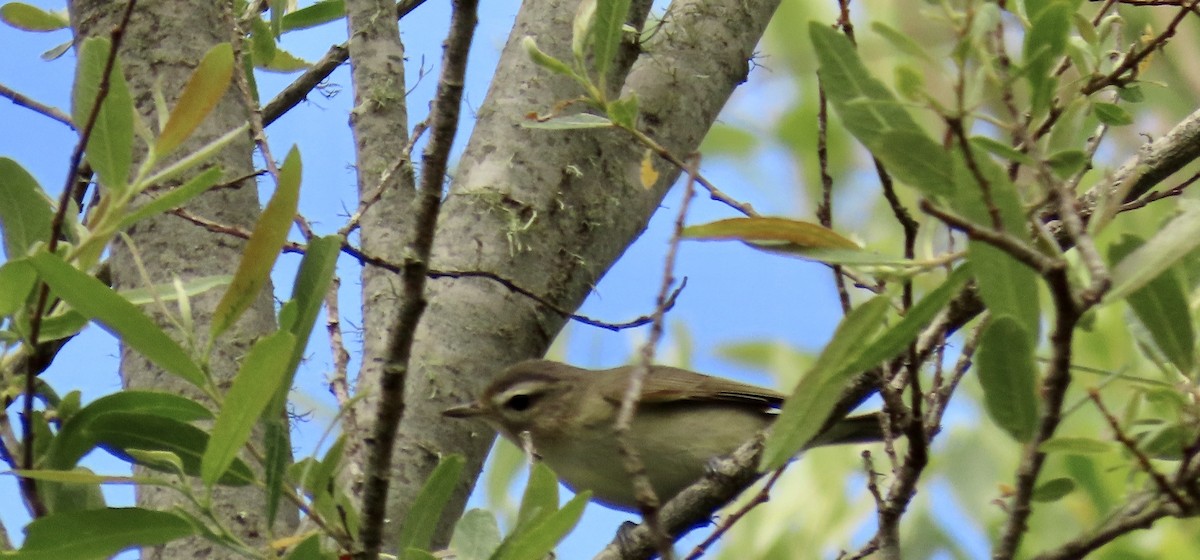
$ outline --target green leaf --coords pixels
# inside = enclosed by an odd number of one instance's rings
[[[191,476],[200,476],[202,458],[209,441],[209,435],[199,428],[174,419],[156,415],[118,412],[99,415],[87,428],[100,446],[118,457],[158,470],[166,470],[161,462],[142,461],[133,451],[163,451],[175,454],[181,462],[185,473]],[[245,485],[254,482],[255,476],[247,464],[239,459],[235,459],[218,483],[228,485]]]
[[[526,488],[521,501],[518,516],[518,523],[525,523],[530,522],[535,518],[557,510],[559,502],[558,483],[557,478],[550,468],[543,463],[539,462],[532,466]]]
[[[856,361],[865,347],[864,341],[870,340],[881,327],[891,301],[887,296],[878,296],[856,308],[843,318],[832,338],[809,371],[805,373],[785,403],[781,413],[767,439],[761,464],[762,470],[771,470],[783,465],[813,439],[828,418],[847,382],[857,373],[847,367]]]
[[[592,33],[592,46],[593,62],[599,80],[601,92],[605,90],[607,76],[615,60],[620,47],[623,30],[629,12],[630,0],[597,0]]]
[[[22,260],[11,260],[0,265],[0,317],[12,315],[23,307],[34,286],[37,276],[36,270],[29,263]]]
[[[0,19],[9,25],[22,30],[32,32],[45,32],[68,28],[70,20],[63,14],[46,11],[34,6],[19,2],[11,2],[0,7]]]
[[[638,114],[638,99],[635,93],[631,93],[623,98],[609,103],[607,113],[614,123],[628,129],[636,129]]]
[[[522,39],[522,44],[531,60],[536,64],[554,73],[574,78],[578,80],[581,78],[578,75],[570,66],[545,52],[539,48],[534,38],[527,36]]]
[[[968,244],[968,259],[975,274],[981,298],[994,315],[1007,314],[1018,320],[1035,341],[1040,334],[1039,276],[1031,269],[1004,251],[982,241],[970,240]],[[995,206],[999,210],[1003,229],[1018,239],[1027,239],[1024,208],[1014,186],[1007,178],[1005,172],[981,154],[973,154],[976,167],[988,183],[988,191]],[[955,176],[959,182],[952,200],[954,208],[964,217],[987,228],[993,228],[993,221],[978,184],[972,173],[966,171],[966,163],[960,158]]]
[[[259,66],[260,70],[279,73],[290,73],[306,69],[312,66],[310,62],[293,54],[286,50],[278,48],[274,51],[274,55],[268,63]]]
[[[1057,81],[1050,73],[1052,66],[1065,50],[1071,26],[1072,9],[1069,3],[1061,1],[1043,2],[1044,8],[1037,12],[1036,16],[1031,15],[1032,25],[1025,37],[1024,51],[1025,77],[1029,81],[1032,94],[1032,105],[1035,115],[1044,111],[1048,105]]]
[[[970,265],[964,265],[954,270],[944,282],[914,305],[897,324],[872,341],[855,361],[846,368],[855,374],[864,372],[886,361],[896,357],[918,337],[921,332],[949,302],[967,282],[971,277]]]
[[[880,35],[899,51],[912,56],[928,61],[932,62],[932,59],[925,49],[908,34],[895,29],[882,22],[876,21],[871,23],[871,29]]]
[[[231,82],[234,63],[232,47],[227,43],[221,43],[211,48],[194,70],[153,147],[153,161],[160,161],[180,146],[207,116],[223,96]]]
[[[614,126],[614,122],[605,117],[586,113],[579,113],[570,115],[560,116],[540,121],[533,121],[527,120],[520,123],[527,128],[557,130],[567,130],[601,128],[610,128]]]
[[[883,83],[873,77],[859,57],[853,44],[840,33],[821,23],[811,22],[809,26],[811,40],[820,65],[819,74],[828,97],[854,135],[870,147],[874,139],[872,135],[891,130],[917,131],[921,129]],[[878,103],[863,103],[857,111],[852,111],[854,118],[847,118],[845,105],[853,101],[874,101]]]
[[[120,296],[136,305],[144,305],[156,301],[174,301],[186,296],[194,296],[218,287],[228,285],[233,278],[229,274],[193,278],[186,281],[180,281],[177,288],[175,284],[163,284],[142,288],[135,288],[118,292]]]
[[[56,514],[77,511],[103,509],[106,505],[100,486],[102,480],[83,481],[84,477],[89,476],[96,478],[103,478],[96,475],[89,469],[82,467],[77,468],[64,474],[80,475],[71,483],[49,482],[37,485],[40,497],[51,514]]]
[[[202,405],[186,397],[170,393],[146,391],[126,390],[99,398],[83,407],[64,422],[48,449],[45,458],[45,466],[54,469],[69,469],[74,467],[81,458],[94,448],[97,442],[90,430],[90,424],[103,415],[118,412],[158,416],[182,422],[188,422],[211,418],[211,412]]]
[[[456,525],[450,544],[450,548],[459,560],[489,560],[501,543],[501,536],[496,518],[491,512],[480,509],[471,509],[462,516]]]
[[[578,494],[561,509],[547,515],[538,516],[529,523],[519,524],[512,534],[503,542],[492,557],[493,560],[527,560],[544,558],[576,525],[590,497],[590,492],[583,492]]]
[[[582,0],[577,8],[572,23],[572,53],[577,63],[582,67],[586,58],[586,48],[591,42],[597,6],[597,0]]]
[[[931,196],[943,196],[950,193],[955,183],[953,163],[945,149],[931,139],[923,132],[916,130],[889,130],[883,134],[872,148],[872,153],[884,163],[891,174],[901,181],[918,190]]]
[[[1037,375],[1032,338],[1029,333],[1018,321],[1007,315],[999,315],[992,318],[982,335],[976,358],[977,373],[985,394],[985,407],[993,421],[1017,441],[1026,442],[1033,437],[1038,418],[1038,403],[1036,391]]]
[[[1133,123],[1133,118],[1131,114],[1123,108],[1113,103],[1095,102],[1092,108],[1097,118],[1103,123],[1112,126],[1121,126],[1128,125]]]
[[[278,512],[278,506],[283,494],[283,487],[288,466],[292,457],[290,442],[288,437],[288,431],[281,418],[266,416],[262,419],[264,424],[263,437],[264,454],[263,467],[263,474],[267,497],[267,516],[269,525],[273,525]]]
[[[1143,245],[1113,265],[1112,274],[1112,287],[1103,300],[1109,302],[1119,300],[1140,289],[1165,272],[1200,245],[1200,205],[1189,205],[1184,207],[1184,211],[1165,225]]]
[[[23,31],[56,31],[63,29],[70,28],[71,23],[64,14],[56,12],[48,12],[37,6],[31,6],[22,2],[9,2],[0,8],[0,19],[5,23]]]
[[[201,467],[202,479],[208,485],[214,484],[226,471],[250,436],[252,430],[270,401],[266,396],[275,394],[286,379],[287,359],[296,344],[296,337],[288,331],[279,331],[257,341],[247,354],[226,395],[219,414],[212,429],[209,445],[205,450]]]
[[[841,249],[859,253],[860,247],[852,241],[821,225],[803,221],[774,217],[747,217],[727,219],[700,225],[688,226],[682,231],[682,237],[699,240],[735,240],[744,242],[756,248],[777,252],[793,253],[805,256],[814,249]]]
[[[1065,179],[1073,175],[1084,167],[1087,162],[1087,156],[1085,152],[1075,149],[1053,153],[1047,160],[1047,163],[1059,178]]]
[[[1190,375],[1195,365],[1195,334],[1187,296],[1176,267],[1170,267],[1138,289],[1128,294],[1126,299],[1141,323],[1146,327],[1159,350],[1186,375]],[[1109,262],[1119,262],[1144,245],[1141,240],[1131,235],[1127,235],[1109,248]]]
[[[251,18],[249,43],[250,47],[250,51],[256,66],[264,66],[270,63],[275,56],[277,47],[274,33],[271,30],[269,24],[260,17]]]
[[[1068,495],[1074,491],[1076,486],[1072,479],[1063,477],[1052,479],[1041,484],[1033,491],[1032,497],[1032,501],[1044,503],[1057,501]]]
[[[466,463],[464,456],[453,454],[444,457],[430,475],[414,500],[400,532],[398,548],[407,551],[414,549],[424,551],[430,549],[434,532],[450,497],[460,479]],[[414,558],[406,552],[405,558]]]
[[[211,330],[214,339],[230,327],[252,303],[261,291],[267,280],[291,227],[297,208],[302,167],[298,149],[293,145],[280,169],[277,187],[259,219],[246,245],[232,282],[214,311]]]
[[[39,335],[39,341],[46,342],[62,339],[73,336],[81,331],[88,323],[88,319],[80,313],[69,309],[62,313],[43,318]]]
[[[106,94],[100,106],[87,146],[87,160],[96,172],[104,186],[118,193],[125,191],[128,185],[129,173],[132,163],[134,110],[132,97],[117,58],[112,65]],[[73,91],[73,120],[81,130],[87,123],[99,94],[111,45],[107,38],[89,37],[79,46],[76,79]]]
[[[182,206],[195,197],[205,192],[216,184],[222,174],[220,168],[212,167],[191,178],[181,186],[169,190],[138,208],[124,217],[117,229],[125,229],[137,222]]]
[[[281,22],[281,31],[285,32],[314,27],[340,19],[345,16],[345,6],[343,0],[323,0],[283,15]]]
[[[986,136],[972,136],[970,142],[975,149],[986,151],[1005,159],[1026,165],[1034,165],[1036,162],[1028,155],[1019,151],[1008,145]]]
[[[68,265],[57,256],[42,252],[28,259],[38,270],[40,276],[58,296],[79,312],[98,323],[128,346],[139,352],[157,366],[197,386],[204,386],[206,376],[182,348],[157,325],[137,308],[98,280]]]
[[[1039,446],[1039,450],[1044,453],[1060,453],[1078,455],[1103,454],[1113,451],[1114,447],[1112,443],[1083,437],[1055,437],[1044,442]]]
[[[60,560],[69,558],[73,560],[106,559],[121,551],[136,547],[159,545],[195,534],[195,530],[186,520],[172,513],[135,508],[107,508],[50,515],[33,521],[25,528],[26,537],[23,546],[13,554],[3,556],[15,560]]]
[[[27,254],[32,246],[39,241],[47,241],[51,233],[51,224],[53,217],[53,211],[49,202],[36,180],[19,164],[12,159],[0,157],[0,229],[3,233],[5,253],[9,260],[14,260]]]
[[[290,300],[297,303],[297,318],[289,329],[295,336],[298,342],[294,348],[287,369],[289,377],[294,374],[302,358],[317,318],[330,286],[342,245],[343,237],[336,235],[311,239],[296,275]]]
[[[329,551],[323,551],[321,548],[321,534],[317,533],[309,536],[291,550],[285,558],[285,560],[337,560],[337,556],[333,553]]]

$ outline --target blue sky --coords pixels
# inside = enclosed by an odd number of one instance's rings
[[[676,275],[689,277],[688,286],[668,318],[667,336],[659,352],[665,359],[675,355],[671,348],[690,347],[690,366],[707,373],[737,377],[766,386],[774,383],[765,373],[743,370],[718,356],[722,344],[741,341],[783,341],[810,352],[820,348],[831,333],[840,315],[829,273],[822,265],[758,253],[737,244],[690,242],[681,247]],[[306,103],[267,129],[274,152],[282,155],[293,142],[299,145],[304,161],[301,210],[323,233],[335,231],[355,204],[352,142],[347,122],[352,97],[348,68],[342,67],[329,79],[342,90],[330,98],[314,92]],[[681,188],[674,189],[647,230],[603,280],[579,312],[595,318],[619,322],[651,312]],[[66,32],[31,34],[0,26],[0,83],[67,111],[74,59],[71,53],[51,63],[40,60],[38,55],[69,38]],[[75,135],[68,128],[15,105],[0,101],[0,155],[18,160],[53,194],[61,188]],[[752,170],[715,159],[706,160],[702,170],[732,196],[748,201],[765,214],[811,217],[794,195],[804,190],[790,186],[801,180],[785,157],[768,149],[761,150]],[[119,389],[116,342],[100,329],[90,328],[70,343],[45,378],[61,392],[81,388],[85,402]],[[421,112],[433,92],[448,10],[445,2],[431,1],[406,19],[402,27],[409,58],[410,107]],[[466,89],[464,120],[455,153],[461,150],[514,17],[517,3],[484,1]],[[309,356],[298,378],[297,408],[315,412],[312,421],[300,426],[296,444],[303,452],[311,450],[332,414],[334,403],[324,387],[325,374],[332,368],[326,340],[318,336],[309,344]],[[561,347],[569,361],[581,366],[608,367],[627,363],[645,334],[644,329],[617,333],[580,325],[569,325]],[[616,527],[629,516],[590,506],[580,527],[560,549],[563,558],[589,557],[612,538]],[[724,118],[735,124],[778,101],[782,92],[759,81],[768,70],[759,67],[728,108]],[[344,41],[345,26],[336,24],[288,35],[283,47],[313,61],[330,45]],[[357,324],[358,265],[343,261],[341,267],[343,324]],[[701,223],[735,215],[732,211],[704,197],[696,197],[688,222]],[[100,473],[123,473],[126,466],[102,453],[94,453],[87,464]],[[259,74],[262,97],[267,99],[289,82],[292,76]],[[12,532],[28,519],[20,507],[0,508],[0,518]],[[283,294],[298,258],[283,256],[275,285]],[[18,499],[14,479],[0,476],[0,503],[15,504]],[[131,488],[105,488],[111,504],[132,502]],[[30,2],[51,9],[63,9],[63,2],[40,0]],[[434,75],[416,80],[420,65]],[[347,333],[347,344],[356,345],[355,335]],[[424,116],[416,112],[409,117],[414,122]]]

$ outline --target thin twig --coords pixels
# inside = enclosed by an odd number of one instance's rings
[[[1111,412],[1103,402],[1097,389],[1089,389],[1088,395],[1112,430],[1115,438],[1134,456],[1142,470],[1148,474],[1160,493],[1168,498],[1182,511],[1187,511],[1191,509],[1183,496],[1178,493],[1167,478],[1154,467],[1149,458],[1133,439],[1128,436],[1121,427],[1119,421]]]
[[[633,488],[644,523],[650,529],[653,540],[661,558],[668,560],[674,558],[672,540],[659,518],[659,499],[646,474],[644,463],[628,437],[642,392],[644,379],[648,375],[656,347],[663,331],[663,320],[669,295],[674,281],[674,269],[678,247],[681,240],[686,215],[694,194],[699,157],[694,155],[685,167],[688,177],[672,235],[664,261],[661,286],[657,297],[654,315],[647,341],[642,345],[639,359],[632,372],[613,428],[626,471],[631,475]]]
[[[28,108],[35,112],[66,125],[74,130],[75,126],[70,116],[58,108],[43,104],[0,83],[0,97],[4,97],[10,99],[14,104]]]
[[[46,250],[52,254],[56,251],[62,232],[65,216],[85,150],[95,126],[103,102],[107,96],[117,55],[124,34],[137,0],[128,0],[120,19],[110,33],[110,47],[88,118],[82,129],[79,141],[73,151],[69,165],[69,172],[53,217]],[[25,373],[24,398],[21,423],[23,435],[22,466],[26,469],[34,469],[33,401],[35,397],[37,372],[31,367]],[[43,316],[49,303],[49,285],[39,281],[38,297],[30,319],[28,345],[37,348]],[[43,517],[47,512],[37,492],[36,481],[28,478],[20,478],[20,487],[34,518]]]
[[[445,174],[459,119],[467,60],[477,21],[478,0],[454,0],[449,33],[445,42],[439,83],[430,117],[430,140],[423,153],[423,168],[416,202],[412,236],[406,247],[408,255],[401,276],[402,299],[386,353],[387,358],[380,377],[379,404],[372,429],[362,502],[362,523],[359,534],[362,550],[357,556],[364,560],[377,560],[381,548],[396,435],[405,410],[405,386],[416,329],[426,307],[425,288],[430,256],[440,208]]]

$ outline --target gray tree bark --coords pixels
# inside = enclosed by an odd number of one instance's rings
[[[560,59],[570,60],[570,36],[577,3],[560,0],[527,0],[522,6],[464,154],[458,165],[439,220],[431,266],[437,270],[479,270],[495,273],[565,309],[576,309],[596,282],[644,228],[680,171],[656,163],[663,176],[649,190],[641,185],[638,172],[644,151],[625,133],[607,130],[546,131],[522,127],[526,114],[547,111],[558,102],[580,96],[578,84],[533,65],[520,43],[524,36],[535,36],[540,47]],[[542,355],[566,319],[493,281],[477,278],[437,278],[428,285],[429,306],[419,326],[406,391],[408,398],[393,469],[388,535],[395,535],[418,490],[442,455],[457,452],[469,457],[469,472],[477,473],[494,435],[482,424],[446,422],[440,410],[473,397],[500,370],[519,359]],[[735,87],[746,79],[753,50],[777,4],[776,0],[732,1],[683,0],[674,2],[664,24],[630,68],[628,58],[612,81],[640,98],[642,128],[677,155],[694,151]],[[475,477],[461,484],[439,528],[437,541],[446,543]],[[358,390],[373,391],[379,380],[364,369]],[[378,216],[377,220],[362,228],[388,228],[399,216]],[[641,2],[630,15],[635,22],[643,21],[650,5]],[[367,351],[363,363],[383,362],[388,358]],[[361,410],[373,409],[370,395]],[[383,338],[366,332],[366,339]]]

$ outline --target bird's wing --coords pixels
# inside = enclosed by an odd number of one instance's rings
[[[653,403],[662,404],[673,402],[698,400],[711,401],[721,401],[771,407],[778,407],[784,399],[784,395],[772,390],[721,378],[713,377],[677,368],[656,365],[650,367],[643,390],[640,402],[649,404]],[[624,397],[626,383],[606,384],[609,388],[605,393],[604,397],[611,402],[619,403]],[[598,374],[618,376],[629,378],[632,373],[633,367],[609,370]]]

